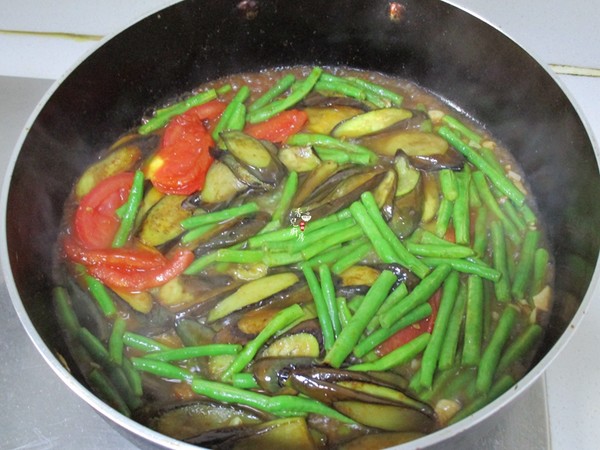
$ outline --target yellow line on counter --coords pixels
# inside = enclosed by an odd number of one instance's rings
[[[78,34],[74,33],[58,32],[40,32],[34,31],[12,30],[0,30],[0,34],[15,35],[25,35],[41,37],[48,37],[66,39],[78,41],[97,41],[101,40],[104,36],[98,35]]]
[[[592,77],[600,77],[600,68],[596,68],[575,66],[555,64],[550,64],[551,69],[557,74],[566,75],[570,75]]]

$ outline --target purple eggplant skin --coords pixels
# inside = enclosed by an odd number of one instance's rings
[[[435,154],[437,155],[420,155],[408,156],[410,164],[417,169],[426,172],[433,172],[445,169],[449,169],[454,171],[458,171],[462,170],[466,162],[466,161],[463,155],[453,149],[449,149],[444,155]]]
[[[288,384],[288,378],[295,369],[311,367],[315,362],[314,358],[302,357],[279,358],[271,357],[267,357],[256,360],[252,365],[251,369],[260,387],[264,390],[271,393],[281,393],[283,390],[291,392],[295,390]]]

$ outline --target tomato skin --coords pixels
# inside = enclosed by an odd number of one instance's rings
[[[122,267],[128,270],[141,270],[155,268],[166,263],[167,261],[166,257],[157,250],[143,246],[99,249],[90,249],[84,248],[73,236],[68,236],[63,241],[63,250],[67,258],[72,261],[86,266],[99,265],[108,265],[114,267]]]
[[[424,333],[431,333],[438,313],[441,296],[441,289],[438,289],[428,301],[432,308],[432,313],[428,316],[413,324],[397,332],[377,347],[376,352],[378,355],[382,356],[387,354],[399,347],[409,342]]]
[[[194,254],[190,250],[180,249],[163,264],[154,268],[143,270],[128,270],[122,267],[115,267],[105,264],[101,264],[93,265],[88,267],[88,272],[109,287],[116,290],[122,289],[131,292],[139,292],[160,286],[181,274],[191,263],[194,259]]]
[[[133,182],[134,174],[130,172],[125,172],[110,177],[100,182],[87,194],[81,200],[74,217],[73,229],[76,236],[86,248],[93,249],[109,248],[120,225],[120,220],[116,214],[116,210],[126,201]]]
[[[203,188],[206,174],[213,161],[209,151],[215,143],[203,122],[214,119],[222,113],[226,105],[216,100],[193,108],[182,114],[173,118],[167,126],[161,142],[161,146],[146,169],[146,175],[151,181],[156,189],[165,194],[188,195]]]
[[[258,139],[267,140],[273,142],[284,142],[288,138],[302,129],[308,119],[308,115],[303,110],[286,110],[263,122],[255,124],[250,124],[245,127],[244,132]]]

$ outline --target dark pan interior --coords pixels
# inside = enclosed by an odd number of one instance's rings
[[[538,202],[556,257],[558,302],[540,357],[552,347],[571,321],[588,288],[597,259],[600,239],[596,224],[600,223],[600,179],[592,145],[578,114],[550,75],[529,55],[493,27],[452,6],[436,0],[406,0],[394,3],[400,13],[391,18],[389,0],[279,1],[275,0],[205,1],[189,0],[150,16],[109,40],[74,70],[54,92],[31,127],[15,166],[8,199],[7,226],[8,247],[12,271],[20,296],[37,331],[51,350],[63,347],[50,309],[52,253],[64,201],[76,177],[98,152],[128,128],[135,126],[145,110],[205,81],[231,73],[257,70],[266,67],[302,64],[332,66],[339,65],[382,72],[413,80],[469,112],[510,148],[525,170]]]

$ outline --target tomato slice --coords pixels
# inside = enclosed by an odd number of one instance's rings
[[[438,289],[429,300],[429,302],[432,308],[432,312],[430,315],[411,325],[398,331],[379,346],[376,350],[377,354],[382,356],[409,342],[424,333],[431,333],[436,319],[439,308],[439,304],[441,299],[441,289]]]
[[[207,171],[214,160],[208,150],[214,145],[214,141],[202,121],[217,117],[225,107],[222,102],[215,101],[190,109],[185,113],[172,119],[165,131],[159,151],[154,156],[146,169],[146,175],[160,192],[167,194],[188,195],[202,189]]]
[[[134,173],[126,172],[108,178],[100,182],[87,194],[81,200],[74,217],[74,232],[76,236],[86,248],[95,249],[110,248],[121,221],[116,214],[116,210],[126,201],[133,182]]]
[[[164,263],[153,268],[142,270],[129,269],[125,267],[114,267],[107,264],[99,264],[88,266],[88,272],[109,287],[117,290],[121,289],[130,292],[141,292],[162,285],[181,274],[191,263],[195,259],[193,254],[190,250],[180,249]]]
[[[303,110],[286,110],[263,122],[255,124],[250,124],[245,127],[244,132],[258,139],[262,139],[274,142],[284,142],[286,139],[300,131],[308,120],[308,116]]]
[[[166,264],[167,260],[163,254],[153,248],[140,246],[102,249],[88,249],[81,246],[73,237],[69,236],[64,239],[62,247],[68,259],[74,262],[87,266],[103,264],[113,267],[120,267],[129,270],[136,270],[153,269],[159,266]]]

